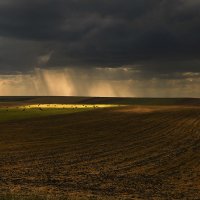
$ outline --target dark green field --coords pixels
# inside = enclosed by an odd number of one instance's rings
[[[39,199],[163,199],[200,199],[200,99],[144,99],[102,98],[68,97],[0,97],[0,199],[4,200]],[[114,104],[119,106],[108,108],[62,109],[21,111],[15,107],[36,104],[52,104]],[[12,111],[16,112],[13,118]]]
[[[6,97],[0,97],[0,105],[16,105],[37,104],[106,104],[135,105],[200,105],[200,99],[192,98],[126,98],[98,97],[44,97],[36,96],[32,97],[20,96],[12,97],[8,97],[4,96]]]

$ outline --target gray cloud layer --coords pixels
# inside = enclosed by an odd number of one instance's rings
[[[200,50],[199,46],[200,42],[200,2],[196,0],[95,0],[29,0],[0,0],[0,73],[8,73],[23,72],[32,70],[36,67],[59,68],[69,66],[76,66],[85,68],[92,67],[116,67],[128,65],[143,71],[145,75],[158,76],[161,74],[170,74],[182,72],[200,72]]]

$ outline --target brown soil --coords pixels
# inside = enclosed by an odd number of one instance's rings
[[[52,196],[58,195],[78,195],[87,196],[92,195],[98,197],[116,197],[124,199],[200,199],[200,107],[170,106],[139,106],[141,107],[130,106],[126,107],[103,109],[80,113],[76,113],[59,116],[43,117],[45,118],[2,123],[0,125],[0,194],[6,193],[41,194],[48,194]]]

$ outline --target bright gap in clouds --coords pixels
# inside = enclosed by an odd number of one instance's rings
[[[113,97],[117,97],[134,96],[127,84],[126,81],[124,83],[116,80],[106,80],[102,78],[105,73],[98,69],[97,70],[87,71],[86,73],[82,73],[82,71],[70,69],[56,70],[46,70],[36,69],[33,73],[29,74],[14,75],[0,76],[0,95],[8,96],[12,95],[23,96],[37,95],[38,96],[96,96]]]
[[[199,91],[200,79],[200,74],[186,73],[180,74],[181,78],[168,79],[154,78],[156,77],[149,78],[145,78],[140,75],[140,71],[134,70],[130,68],[107,68],[83,69],[66,68],[66,69],[55,70],[51,69],[35,69],[34,72],[28,74],[12,75],[0,75],[0,96],[72,96],[78,96],[113,97],[200,97]]]

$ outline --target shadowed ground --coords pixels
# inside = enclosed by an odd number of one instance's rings
[[[35,119],[19,120],[8,122],[0,122],[0,194],[2,195],[10,193],[15,194],[24,194],[49,195],[50,197],[63,196],[68,196],[72,198],[90,197],[128,199],[200,199],[200,107],[196,106],[130,106],[126,107],[108,108],[99,109],[77,113],[70,113],[65,115],[47,116]]]

